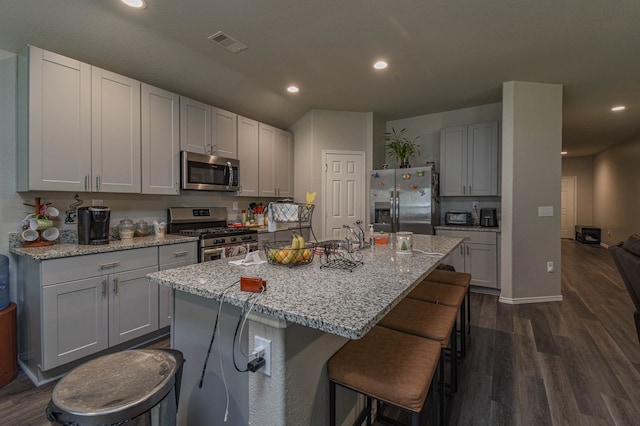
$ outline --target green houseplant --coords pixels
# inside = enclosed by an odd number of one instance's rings
[[[407,132],[406,127],[397,132],[392,126],[392,132],[385,132],[384,139],[386,143],[385,146],[388,154],[396,159],[400,168],[410,167],[409,163],[409,159],[414,156],[420,154],[419,146],[416,142],[419,136],[410,140],[405,134]]]

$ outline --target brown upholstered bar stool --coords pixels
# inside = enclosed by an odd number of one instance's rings
[[[449,348],[451,355],[451,363],[450,388],[452,393],[457,392],[457,342],[456,333],[457,309],[448,306],[440,305],[413,299],[405,298],[382,319],[377,323],[380,326],[437,341],[441,344],[442,359]],[[441,402],[441,408],[444,408],[444,398]]]
[[[406,296],[410,298],[427,302],[453,307],[460,312],[461,331],[466,329],[466,307],[464,305],[466,294],[466,290],[461,286],[440,283],[424,280],[416,286],[416,288]],[[463,356],[466,354],[466,333],[461,333],[461,342],[460,355]]]
[[[472,277],[470,274],[466,273],[450,271],[440,269],[436,269],[429,274],[425,280],[440,283],[460,286],[465,288],[466,294],[466,310],[467,330],[466,328],[467,337],[465,343],[465,347],[463,351],[463,355],[466,354],[466,348],[470,342],[471,321],[470,302],[470,285]]]
[[[371,425],[371,398],[397,407],[411,413],[411,426],[417,426],[420,421],[420,415],[426,411],[426,401],[430,388],[433,401],[431,413],[432,424],[442,423],[443,415],[436,407],[440,407],[437,374],[442,382],[441,354],[441,346],[438,342],[375,325],[367,334],[360,339],[350,341],[331,357],[327,365],[330,382],[330,426],[336,426],[336,384],[366,395],[367,404],[359,415],[355,424],[360,424],[366,417],[367,425]],[[383,416],[379,409],[378,417]]]

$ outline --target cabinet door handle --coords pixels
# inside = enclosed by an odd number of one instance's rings
[[[84,190],[87,191],[88,189],[88,187],[89,175],[85,175],[84,180]]]
[[[466,187],[467,186],[463,185],[463,194],[466,194]]]
[[[469,185],[469,195],[472,195],[472,187],[473,186]]]
[[[121,265],[119,261],[109,263],[101,264],[99,266],[100,269],[104,269],[113,267]]]
[[[186,255],[190,252],[188,251],[177,251],[179,252],[174,252],[174,256],[177,257],[181,257]]]
[[[463,245],[460,245],[460,254],[463,255],[464,255],[464,250]]]
[[[98,174],[96,177],[96,191],[99,191],[100,189],[100,177]]]
[[[102,294],[103,298],[106,297],[107,293],[107,280],[105,279],[103,280],[102,281]]]
[[[119,281],[117,277],[115,277],[114,280],[114,295],[117,295],[118,293]]]
[[[470,251],[469,246],[466,246],[466,254],[469,255],[470,253]]]

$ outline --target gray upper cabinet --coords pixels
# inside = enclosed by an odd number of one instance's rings
[[[203,154],[210,154],[211,148],[211,106],[182,96],[180,98],[180,150]]]
[[[259,170],[259,122],[242,116],[238,116],[237,126],[238,126],[237,134],[238,140],[238,159],[240,162],[240,177],[239,175],[240,188],[237,195],[241,196],[258,197],[260,179]]]
[[[492,196],[499,195],[499,138],[497,122],[475,124],[441,129],[440,150],[441,155],[440,172],[440,196]]]
[[[293,169],[294,165],[293,156],[294,156],[293,135],[289,132],[283,130],[277,129],[276,134],[274,150],[275,174],[275,180],[277,191],[277,196],[282,197],[293,197]]]
[[[28,47],[20,52],[18,60],[18,172],[17,185],[18,191],[39,190],[72,191],[90,191],[89,180],[91,176],[91,65],[34,47]]]
[[[92,192],[141,193],[141,151],[140,82],[96,67],[92,67]]]
[[[217,156],[235,159],[238,159],[237,138],[237,114],[218,108],[213,107],[212,110],[212,137],[211,154]]]
[[[259,174],[260,178],[259,185],[259,196],[274,197],[278,195],[277,190],[276,175],[275,160],[276,128],[262,123],[259,123]]]
[[[145,84],[141,85],[141,135],[142,151],[141,155],[142,193],[151,194],[178,195],[180,191],[179,122],[179,95]]]
[[[135,80],[53,53],[31,46],[22,51],[19,56],[18,109],[18,191],[39,190],[141,193],[140,83]]]

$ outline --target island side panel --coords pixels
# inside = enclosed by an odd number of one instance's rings
[[[326,365],[329,358],[343,346],[350,339],[296,324],[288,324],[285,328],[252,321],[249,325],[249,341],[253,342],[255,335],[271,340],[271,377],[258,373],[249,376],[250,416],[250,424],[325,425],[329,424],[329,384]],[[359,411],[364,407],[364,398],[349,390],[339,387],[337,391],[337,424],[353,424]]]
[[[240,373],[235,370],[231,356],[232,343],[235,329],[240,312],[239,308],[224,303],[220,318],[219,327],[209,359],[202,389],[198,386],[219,305],[218,301],[175,290],[174,313],[172,324],[172,348],[182,351],[186,361],[184,365],[178,411],[177,424],[181,426],[196,425],[247,425],[249,420],[248,373]],[[226,402],[225,390],[221,374],[219,344],[222,343],[222,363],[229,392],[229,412],[226,424],[224,418]],[[239,367],[246,366],[246,358],[236,351],[236,358]],[[244,349],[248,346],[246,336],[242,344]]]

